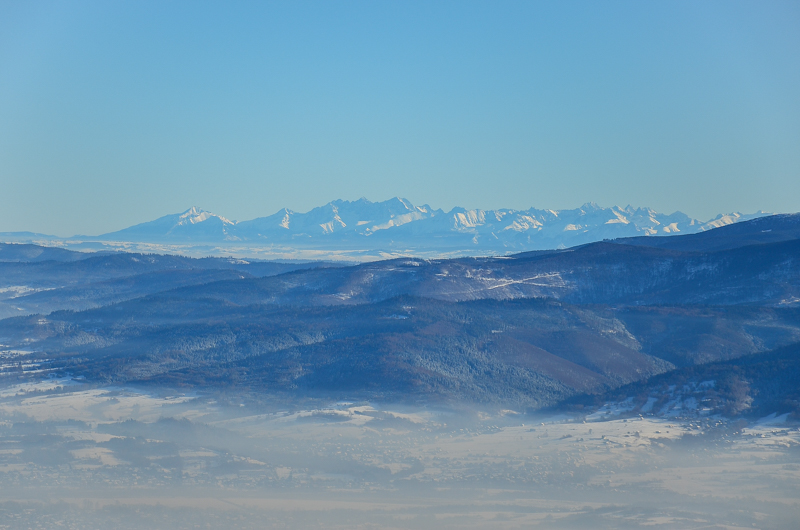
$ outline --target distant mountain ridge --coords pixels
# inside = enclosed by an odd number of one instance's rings
[[[639,245],[668,247],[675,235],[699,234],[717,228],[771,215],[761,211],[752,214],[728,213],[704,222],[681,213],[663,214],[649,208],[621,207],[603,207],[591,202],[574,209],[556,210],[531,208],[526,210],[504,209],[485,210],[456,207],[447,212],[427,205],[415,205],[405,199],[396,197],[382,202],[337,200],[303,213],[284,208],[271,215],[238,222],[197,207],[98,236],[77,235],[72,237],[60,237],[28,232],[0,233],[0,242],[26,243],[82,251],[126,251],[173,253],[197,257],[209,256],[289,260],[324,260],[359,262],[406,256],[433,258],[502,255],[531,251],[562,249],[604,240],[640,238]]]
[[[602,207],[592,202],[571,210],[552,210],[531,208],[527,210],[502,209],[492,210],[455,208],[448,212],[425,205],[415,206],[407,200],[397,197],[383,202],[336,200],[302,214],[285,208],[272,215],[241,222],[235,222],[196,207],[118,231],[100,235],[95,238],[102,241],[127,241],[165,243],[201,242],[234,244],[239,243],[273,244],[327,248],[350,245],[398,249],[472,249],[478,252],[502,252],[562,248],[600,240],[626,237],[696,233],[769,214],[761,212],[749,215],[735,213],[719,216],[705,223],[681,213],[661,214],[649,208],[619,207]]]

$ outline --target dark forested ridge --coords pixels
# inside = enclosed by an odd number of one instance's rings
[[[54,247],[46,247],[32,244],[12,243],[0,243],[0,262],[28,262],[51,261],[58,261],[62,262],[75,261],[88,257],[88,255],[82,253]]]
[[[0,318],[33,313],[46,314],[59,309],[86,309],[189,285],[202,284],[225,279],[239,279],[269,276],[302,269],[335,266],[325,262],[278,262],[224,258],[190,258],[181,256],[116,252],[112,253],[86,253],[20,244],[0,244]]]
[[[560,403],[560,408],[568,410],[584,410],[588,407],[597,407],[609,402],[629,400],[629,413],[636,414],[642,412],[659,412],[680,394],[688,395],[699,406],[706,407],[710,412],[733,416],[746,412],[757,417],[790,412],[797,418],[800,412],[800,342],[779,348],[723,361],[718,361],[689,366],[625,385],[619,388],[595,394],[578,394]]]
[[[4,315],[23,314],[0,321],[0,342],[6,350],[4,377],[19,377],[28,365],[40,370],[78,375],[99,383],[140,383],[216,388],[246,388],[253,392],[408,401],[461,401],[541,408],[582,393],[603,394],[616,388],[715,363],[732,363],[800,342],[800,239],[790,238],[797,216],[773,216],[701,233],[670,248],[622,240],[595,243],[569,249],[503,257],[442,260],[398,259],[343,267],[133,254],[116,254],[57,260],[34,261],[46,251],[11,249],[32,258],[0,263]]]

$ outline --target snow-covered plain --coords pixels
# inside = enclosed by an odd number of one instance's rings
[[[172,390],[90,386],[65,378],[12,384],[6,380],[0,398],[0,528],[533,528],[793,528],[800,515],[800,429],[787,415],[773,415],[752,422],[692,414],[649,417],[623,403],[608,404],[594,414],[535,416],[509,410],[476,410],[363,403],[291,403],[234,393],[188,394]]]

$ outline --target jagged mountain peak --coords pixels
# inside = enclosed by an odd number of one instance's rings
[[[217,218],[225,224],[230,225],[237,224],[233,221],[226,218],[195,206],[193,206],[188,209],[179,215],[179,224],[195,224],[200,223],[212,218]]]

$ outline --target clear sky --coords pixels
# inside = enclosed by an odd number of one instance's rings
[[[239,221],[270,214],[284,206],[302,212],[337,198],[381,200],[396,196],[442,208],[572,208],[591,200],[603,205],[649,206],[668,213],[678,210],[702,219],[727,211],[800,211],[800,2],[670,1],[657,2],[413,1],[228,2],[172,1],[29,2],[0,0],[0,231],[30,230],[60,235],[105,233],[196,205]]]

